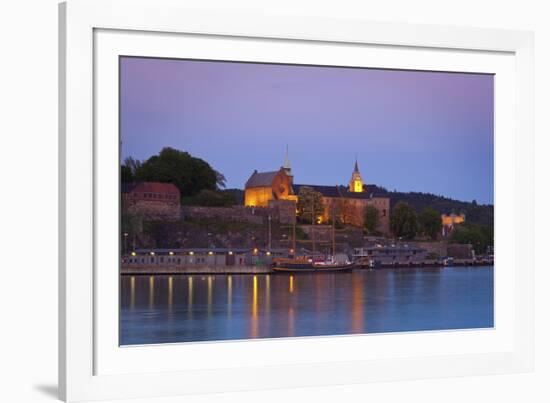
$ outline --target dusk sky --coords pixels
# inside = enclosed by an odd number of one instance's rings
[[[493,203],[493,75],[324,67],[137,58],[121,58],[121,119],[122,159],[129,156],[145,160],[167,146],[186,151],[205,160],[215,169],[226,176],[228,188],[242,188],[254,169],[261,171],[276,171],[282,166],[287,144],[295,183],[323,185],[347,184],[351,176],[356,155],[364,183],[380,185],[390,190],[427,192],[465,201],[476,199],[478,203]]]

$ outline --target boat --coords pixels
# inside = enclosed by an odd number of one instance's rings
[[[351,270],[354,265],[352,262],[348,261],[340,263],[335,262],[331,260],[328,260],[323,262],[315,262],[313,265],[315,271],[319,272],[338,271]]]
[[[353,268],[354,265],[350,260],[340,263],[334,261],[330,258],[326,260],[314,261],[310,256],[300,256],[295,258],[279,258],[273,259],[273,270],[281,272],[328,272],[349,270]]]
[[[353,268],[354,264],[348,258],[343,262],[337,262],[334,257],[336,253],[334,216],[333,214],[332,235],[332,256],[325,258],[324,256],[319,260],[320,255],[315,253],[315,243],[312,230],[312,243],[313,255],[296,256],[291,258],[277,258],[273,259],[273,270],[281,272],[328,272],[349,270]],[[295,223],[293,229],[293,251],[296,250],[295,231]],[[314,222],[312,216],[312,226]]]
[[[293,258],[277,258],[273,259],[273,271],[290,272],[308,272],[315,271],[314,263],[312,259],[306,256],[301,256]]]

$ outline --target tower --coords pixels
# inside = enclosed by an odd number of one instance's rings
[[[358,166],[357,157],[356,157],[354,169],[351,179],[349,183],[349,191],[352,192],[363,192],[363,182],[359,170]]]
[[[285,158],[283,168],[285,171],[285,172],[291,179],[291,181],[293,177],[290,164],[289,162],[288,151],[288,144],[286,147]]]

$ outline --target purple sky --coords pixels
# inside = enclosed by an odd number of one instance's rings
[[[283,165],[286,144],[296,183],[325,185],[348,184],[356,155],[364,182],[385,187],[390,190],[430,192],[465,201],[475,199],[480,203],[493,203],[493,75],[278,65],[137,58],[121,58],[121,118],[122,158],[129,156],[144,160],[167,146],[184,150],[207,161],[227,177],[227,187],[242,188],[253,170],[265,171],[276,170]]]

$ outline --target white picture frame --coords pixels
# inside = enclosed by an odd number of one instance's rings
[[[528,32],[311,18],[204,12],[184,8],[184,4],[166,0],[72,0],[60,5],[60,152],[59,391],[66,401],[177,395],[242,390],[355,383],[435,377],[529,371],[533,369],[533,228],[533,35]],[[294,339],[119,348],[115,338],[118,283],[118,271],[106,270],[119,264],[103,252],[109,248],[104,224],[114,213],[106,199],[117,211],[115,182],[108,180],[114,166],[118,170],[118,139],[109,134],[113,124],[108,115],[114,111],[112,63],[116,55],[133,51],[177,57],[182,48],[209,51],[204,42],[217,40],[231,41],[239,60],[267,57],[251,50],[256,42],[275,43],[270,58],[297,62],[301,51],[316,62],[328,64],[331,52],[337,52],[344,58],[354,58],[359,50],[369,48],[380,64],[373,67],[404,67],[404,53],[416,53],[418,59],[407,57],[407,68],[477,71],[485,68],[503,78],[496,87],[495,146],[497,269],[504,273],[496,279],[496,329],[492,331],[421,332],[401,335],[355,336]],[[386,351],[398,338],[400,346],[412,346],[386,355],[369,354],[369,346]],[[319,351],[338,351],[337,355],[328,353],[319,359]],[[292,358],[282,359],[286,350],[294,352]],[[188,357],[184,366],[181,360],[174,353]],[[358,66],[366,62],[353,59]],[[246,40],[247,46],[236,46]]]

